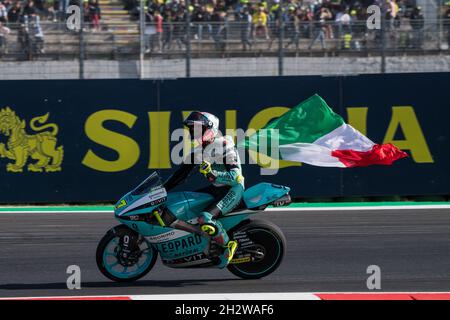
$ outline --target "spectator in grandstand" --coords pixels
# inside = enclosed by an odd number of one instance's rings
[[[398,14],[399,8],[395,0],[389,0],[387,1],[386,10],[386,29],[389,30],[394,28],[394,26],[395,20]]]
[[[367,8],[362,6],[358,4],[357,6],[351,8],[350,11],[350,17],[351,19],[350,23],[352,34],[357,35],[362,35],[366,34],[367,30],[366,22],[368,17],[367,10]]]
[[[24,8],[22,13],[24,17],[29,17],[37,14],[37,12],[34,1],[32,0],[28,0]]]
[[[194,39],[202,39],[203,27],[203,23],[204,7],[195,2],[193,6],[193,9],[190,20],[194,27]]]
[[[321,45],[322,49],[326,49],[325,36],[327,29],[326,20],[329,15],[329,11],[327,8],[323,7],[320,10],[318,15],[319,19],[318,21],[315,21],[314,30],[315,28],[315,36],[313,40],[311,42],[308,48],[310,51],[313,46],[317,40],[320,40]]]
[[[164,9],[164,1],[162,0],[147,0],[147,2],[148,12],[153,15],[155,13],[153,12],[159,11]]]
[[[169,10],[165,12],[165,16],[163,17],[165,22],[163,25],[163,44],[162,50],[166,49],[170,50],[173,38],[174,25],[173,24],[172,11]]]
[[[286,21],[286,27],[287,33],[290,39],[290,41],[286,44],[286,48],[289,48],[290,45],[294,44],[297,51],[299,49],[300,29],[300,21],[299,17],[300,13],[300,9],[296,9],[295,7],[291,6],[289,6]]]
[[[8,13],[8,21],[13,24],[18,23],[20,20],[22,7],[20,2],[18,1],[16,2],[15,2],[11,8]]]
[[[153,52],[156,45],[157,45],[159,53],[162,53],[163,46],[162,42],[163,32],[163,18],[159,11],[155,11],[154,13],[149,13],[149,17],[148,21],[150,22],[150,27],[147,28],[151,31],[148,36],[146,46],[146,53]]]
[[[225,1],[223,0],[218,0],[214,1],[216,2],[212,1],[213,5],[215,2],[214,8],[214,12],[226,12],[227,10],[227,5]]]
[[[3,4],[5,7],[8,12],[11,7],[12,7],[13,3],[14,0],[0,0],[0,3],[4,3]]]
[[[101,16],[101,12],[98,0],[89,0],[88,5],[88,9],[89,21],[92,25],[92,29],[94,32],[97,31],[101,31],[100,22]]]
[[[150,53],[153,42],[153,37],[156,32],[156,29],[154,23],[154,18],[150,8],[148,7],[144,7],[145,13],[145,24],[144,37],[145,49],[145,53]]]
[[[70,0],[58,0],[58,7],[59,17],[60,21],[64,21],[66,16],[66,10],[69,6],[70,2]],[[79,7],[79,2],[77,4]]]
[[[0,22],[0,55],[4,54],[6,52],[7,46],[7,37],[10,32],[10,29],[3,25],[3,22]]]
[[[321,7],[319,17],[318,15],[318,20],[323,20],[324,22],[323,29],[324,27],[325,37],[328,39],[334,38],[331,21],[333,20],[333,15],[331,11],[326,6],[322,6],[324,7]]]
[[[397,0],[391,0],[390,2],[391,6],[390,19],[391,24],[391,28],[396,29],[398,29],[400,26],[400,15],[401,9],[399,5]]]
[[[31,41],[29,33],[29,29],[25,23],[21,23],[18,32],[18,37],[17,39],[23,54],[24,53],[27,56],[29,56],[31,52]]]
[[[284,19],[285,18],[283,13],[284,9],[284,7],[282,11],[282,7],[280,3],[280,0],[273,0],[273,5],[270,7],[268,17],[268,22],[271,38],[268,48],[268,50],[270,50],[274,41],[280,37],[280,29],[281,31],[280,19]],[[289,8],[295,8],[294,5],[289,5]],[[264,3],[263,5],[264,9],[266,7]]]
[[[226,45],[224,40],[227,38],[226,21],[226,12],[224,11],[215,11],[212,17],[213,27],[213,38],[215,42],[215,46],[217,51],[222,51],[224,50]]]
[[[131,11],[137,8],[138,6],[138,1],[136,0],[122,0],[122,1],[124,4],[123,10]]]
[[[253,33],[252,38],[256,38],[257,35],[261,32],[266,39],[270,39],[270,37],[268,31],[268,25],[267,27],[268,21],[267,14],[265,13],[265,9],[264,5],[260,4],[257,10],[253,15],[252,19],[253,29]]]
[[[203,5],[196,4],[193,11],[191,21],[196,25],[194,39],[205,39],[212,35],[211,16],[210,12],[214,9],[211,7],[207,7]],[[206,29],[207,33],[204,37],[204,29]]]
[[[301,6],[299,15],[300,25],[300,37],[309,38],[310,38],[311,28],[312,22],[314,18],[311,8],[307,7],[302,7]]]
[[[176,43],[177,44],[179,49],[183,49],[183,44],[185,49],[187,43],[186,38],[185,13],[183,8],[180,8],[175,14],[173,21],[173,39]]]
[[[28,15],[24,15],[24,22],[27,27],[30,37],[32,41],[32,52],[35,53],[41,54],[45,53],[44,46],[44,35],[40,23],[40,18],[35,12]],[[27,11],[30,12],[32,11]]]
[[[351,26],[352,18],[350,14],[350,10],[348,8],[338,12],[335,17],[335,21],[337,28],[337,33],[339,38],[346,34],[351,34],[352,30]]]
[[[249,4],[249,0],[239,0],[234,7],[235,19],[235,20],[239,20],[239,14],[244,10],[242,9],[247,8],[250,12]]]
[[[447,9],[444,14],[444,26],[446,27],[447,31],[447,41],[448,49],[450,49],[450,1],[446,3]]]
[[[36,13],[42,16],[46,15],[46,1],[44,0],[34,0],[35,10],[36,8]]]
[[[47,16],[48,20],[52,20],[53,22],[57,22],[58,15],[59,15],[58,11],[59,5],[59,0],[46,0],[45,10],[46,18]]]
[[[91,20],[89,6],[89,0],[81,0],[83,7],[83,21],[84,23],[83,28],[84,30],[88,30],[91,26],[92,21]],[[71,5],[70,2],[69,5]]]
[[[423,41],[424,16],[423,15],[420,6],[416,6],[413,10],[410,16],[410,24],[413,30],[412,37],[412,47],[415,49],[422,49]]]
[[[246,6],[242,6],[238,9],[240,10],[238,16],[239,25],[240,29],[241,41],[243,45],[243,51],[247,51],[247,48],[251,50],[252,44],[250,41],[251,32],[252,16],[251,16],[249,8]]]
[[[0,2],[0,23],[7,23],[8,21],[8,11],[6,7],[3,2]]]
[[[163,31],[164,33],[163,26],[164,19],[163,17],[159,11],[155,11],[154,17],[155,21],[156,30],[155,41],[153,42],[156,42],[158,46],[159,53],[162,53],[163,45],[162,47]]]
[[[205,6],[204,19],[204,23],[206,23],[206,25],[209,35],[209,37],[212,37],[213,33],[212,22],[212,16],[214,11],[214,7],[211,5],[207,5]]]

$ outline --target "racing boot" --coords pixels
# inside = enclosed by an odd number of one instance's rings
[[[215,255],[219,258],[219,262],[217,266],[222,269],[227,266],[232,259],[237,247],[237,241],[230,241],[228,236],[220,222],[213,220],[211,214],[207,212],[202,212],[199,217],[198,221],[201,227],[201,230],[210,236],[211,243],[210,248],[210,254]]]

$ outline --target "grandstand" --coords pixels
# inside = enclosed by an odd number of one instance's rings
[[[141,64],[135,68],[141,68],[132,77],[143,76],[146,64],[155,72],[155,63],[158,72],[148,75],[152,77],[164,76],[164,68],[176,65],[181,69],[190,68],[185,66],[201,61],[210,68],[215,64],[222,70],[225,64],[234,61],[241,68],[250,59],[281,59],[285,69],[294,63],[297,57],[303,64],[309,57],[314,64],[327,63],[327,59],[338,57],[369,62],[376,57],[409,59],[408,65],[416,56],[431,65],[435,62],[448,71],[450,31],[450,4],[442,6],[433,16],[425,0],[423,8],[413,1],[389,1],[384,9],[386,13],[382,31],[367,29],[367,7],[373,1],[323,1],[318,4],[306,0],[262,1],[212,1],[194,0],[187,8],[184,0],[149,0],[144,9],[145,25],[142,29],[139,22],[140,12],[139,2],[132,0],[95,0],[84,1],[84,28],[79,31],[70,31],[66,25],[66,16],[61,14],[61,8],[41,0],[39,9],[27,16],[27,7],[32,0],[22,3],[20,18],[16,21],[2,21],[9,31],[3,33],[4,42],[0,49],[0,68],[3,78],[21,62],[19,69],[26,70],[25,62],[40,62],[41,68],[54,69],[54,62],[66,61],[68,71],[76,68],[72,63],[83,60],[84,73],[90,61],[118,62],[100,65],[122,65],[127,61]],[[96,26],[93,16],[96,7],[100,9],[100,25]],[[16,1],[1,0],[10,11]],[[168,76],[190,76],[189,72],[178,71]],[[36,37],[36,24],[44,37]],[[155,18],[156,12],[160,13],[161,19]],[[145,43],[141,43],[141,28]],[[60,63],[58,73],[64,72]],[[436,66],[432,66],[430,71],[435,71]],[[317,70],[327,69],[325,65]],[[287,69],[283,74],[291,74]],[[90,70],[95,74],[99,70]]]

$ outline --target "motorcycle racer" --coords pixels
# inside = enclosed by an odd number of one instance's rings
[[[210,236],[212,243],[211,250],[216,246],[223,248],[223,252],[219,254],[219,268],[224,268],[231,261],[237,246],[236,241],[230,241],[220,222],[216,221],[217,217],[229,213],[241,202],[244,191],[244,179],[242,172],[239,155],[231,137],[219,135],[219,119],[211,113],[194,111],[183,121],[183,125],[188,129],[192,140],[192,149],[190,154],[172,176],[164,183],[164,187],[169,191],[185,180],[196,165],[200,163],[199,170],[212,185],[197,191],[211,194],[214,198],[213,202],[198,215],[198,222],[202,231]]]

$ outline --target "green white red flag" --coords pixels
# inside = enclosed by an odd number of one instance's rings
[[[246,148],[261,152],[258,144],[262,141],[268,141],[274,137],[277,131],[279,159],[305,163],[316,166],[329,167],[357,167],[373,165],[391,165],[394,161],[409,156],[392,144],[376,144],[344,121],[339,115],[335,113],[320,96],[316,94],[273,121],[243,141]],[[273,159],[275,155],[270,155]]]

